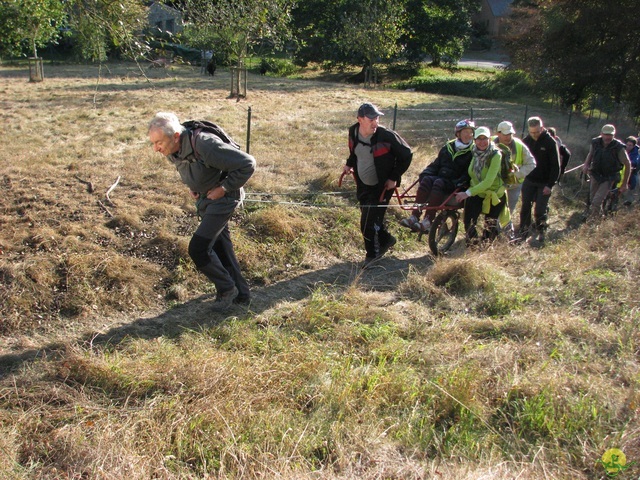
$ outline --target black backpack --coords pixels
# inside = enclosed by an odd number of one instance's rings
[[[204,120],[190,120],[181,124],[188,130],[191,145],[195,157],[199,158],[195,148],[196,137],[202,132],[212,133],[221,139],[225,143],[229,144],[238,149],[240,149],[240,145],[236,142],[218,125],[212,122]]]

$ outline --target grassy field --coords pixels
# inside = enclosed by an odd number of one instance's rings
[[[97,66],[46,65],[44,83],[28,83],[28,72],[17,67],[0,67],[2,116],[9,130],[0,180],[0,478],[191,479],[201,478],[360,479],[600,479],[612,474],[631,479],[640,477],[640,320],[637,291],[640,247],[636,206],[621,210],[615,218],[585,225],[579,221],[587,188],[572,174],[553,192],[549,238],[544,248],[500,242],[485,250],[466,251],[460,236],[449,257],[434,259],[425,244],[396,225],[405,212],[392,207],[388,217],[399,244],[376,268],[363,272],[358,269],[364,255],[352,182],[338,188],[338,178],[347,155],[346,131],[362,101],[373,101],[385,110],[384,124],[390,125],[397,105],[397,129],[415,149],[414,161],[404,182],[410,184],[451,134],[453,124],[473,109],[480,122],[493,127],[504,118],[522,125],[524,105],[379,88],[373,90],[310,79],[296,80],[249,75],[247,99],[229,98],[230,76],[221,68],[212,79],[188,67],[146,70],[146,77],[132,64]],[[205,118],[218,122],[246,148],[248,116],[251,112],[250,150],[260,166],[248,186],[249,200],[230,225],[237,253],[254,291],[252,306],[222,315],[211,312],[212,288],[194,269],[185,250],[197,222],[192,202],[171,166],[148,146],[146,124],[158,110],[174,110],[182,119]],[[574,153],[573,167],[585,157],[588,140],[599,128],[575,116],[564,139]],[[626,454],[624,470],[604,469],[601,458],[614,447]],[[549,125],[566,126],[567,116],[530,107],[528,115],[540,114]],[[620,125],[620,137],[634,132]]]

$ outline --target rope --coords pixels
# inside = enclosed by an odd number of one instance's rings
[[[251,202],[252,203],[262,203],[293,206],[317,208],[344,208],[345,206],[349,207],[366,208],[397,208],[410,209],[423,207],[426,204],[413,204],[409,205],[403,204],[391,205],[393,204],[367,205],[333,205],[320,203],[298,202],[263,200],[245,198],[245,203]]]
[[[570,173],[583,167],[583,164],[580,164],[575,167],[571,169],[567,170],[565,170],[564,174]]]
[[[334,195],[351,195],[353,192],[339,191],[334,192],[315,192],[293,193],[277,193],[255,192],[246,192],[246,196],[262,196],[266,197],[275,196],[312,196],[325,195],[329,196]]]

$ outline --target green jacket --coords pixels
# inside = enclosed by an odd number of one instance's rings
[[[484,199],[482,210],[485,214],[489,212],[491,205],[497,205],[505,193],[505,188],[500,174],[502,157],[500,150],[491,142],[488,148],[492,148],[495,152],[481,170],[480,176],[477,176],[474,167],[477,160],[475,154],[467,171],[470,177],[470,187],[467,192],[472,196],[476,195]]]

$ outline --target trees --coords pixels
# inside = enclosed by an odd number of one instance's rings
[[[459,60],[469,43],[472,32],[471,17],[480,10],[480,0],[463,0],[457,1],[454,6],[449,0],[407,0],[407,33],[403,38],[406,48],[406,54],[409,59],[416,60],[421,60],[425,54],[430,55],[434,65],[439,66],[444,57],[455,61]]]
[[[56,40],[60,35],[66,19],[63,2],[59,0],[1,0],[0,5],[0,49],[2,53],[10,55],[20,55],[28,51],[34,57],[38,57],[38,48]]]
[[[115,49],[121,51],[127,58],[136,58],[147,50],[147,46],[140,40],[139,33],[146,27],[147,17],[147,11],[144,0],[67,0],[66,9],[79,55],[84,59],[94,61],[105,61],[109,51]]]
[[[3,54],[20,56],[29,51],[34,57],[38,56],[37,49],[57,40],[64,31],[68,32],[73,38],[78,50],[79,56],[86,60],[104,61],[110,48],[122,49],[128,56],[134,58],[142,52],[144,47],[137,35],[146,24],[146,9],[144,0],[65,0],[0,0],[0,48]]]
[[[292,25],[294,41],[297,46],[295,56],[298,63],[304,65],[311,61],[322,62],[326,61],[333,62],[339,62],[347,60],[345,52],[339,48],[340,19],[347,14],[348,10],[345,6],[345,0],[307,0],[298,2],[292,9]]]
[[[310,0],[299,3],[293,11],[293,19],[296,38],[299,44],[298,57],[302,63],[310,61],[328,61],[334,64],[345,63],[367,65],[370,59],[384,59],[401,56],[419,62],[428,54],[437,65],[446,55],[454,60],[459,59],[472,34],[471,18],[480,7],[480,0],[462,0],[455,2],[448,0],[401,0],[397,2],[383,2],[376,0],[357,1],[353,0]]]
[[[343,23],[343,33],[341,37],[346,53],[365,60],[365,66],[367,70],[365,77],[365,83],[377,83],[377,75],[375,75],[375,63],[390,58],[400,50],[399,39],[404,30],[403,24],[404,10],[400,4],[383,0],[365,0],[357,4],[353,4],[353,11],[347,11]]]
[[[626,101],[640,112],[640,99],[636,87],[640,71],[640,38],[633,23],[625,26],[623,12],[636,12],[640,7],[640,0],[621,0],[614,6],[606,0],[584,0],[577,2],[570,0],[530,0],[515,3],[513,15],[509,21],[505,44],[511,55],[513,65],[527,72],[550,93],[558,95],[566,106],[584,106],[590,97],[597,94],[609,96],[615,103]]]
[[[217,52],[225,52],[238,66],[242,65],[250,47],[266,41],[276,47],[281,46],[289,36],[290,13],[293,0],[184,0],[184,8],[187,23],[185,30],[185,36],[191,45],[204,49],[210,49],[214,47]]]

